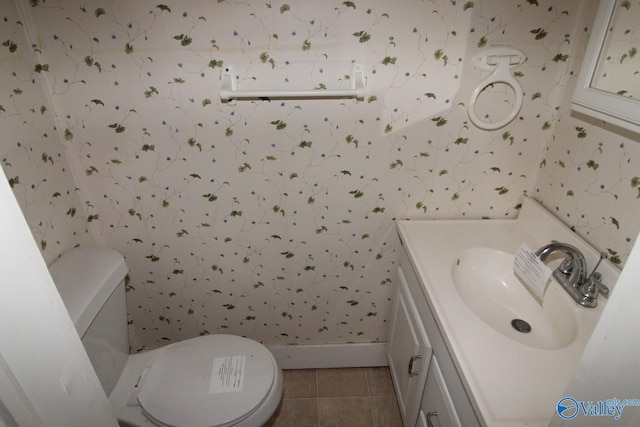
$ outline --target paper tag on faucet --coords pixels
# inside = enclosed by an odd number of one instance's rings
[[[541,302],[543,299],[544,293],[549,277],[553,271],[543,263],[527,245],[523,243],[517,251],[514,258],[513,269],[515,274],[531,291]]]

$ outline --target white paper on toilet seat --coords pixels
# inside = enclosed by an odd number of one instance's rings
[[[242,392],[244,380],[246,356],[229,356],[227,357],[220,357],[214,358],[213,363],[211,378],[209,386],[209,394],[225,393],[230,392]]]

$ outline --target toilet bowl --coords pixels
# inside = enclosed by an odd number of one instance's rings
[[[275,411],[280,401],[282,392],[282,373],[268,349],[253,340],[231,335],[208,335],[179,342],[148,352],[130,356],[125,368],[109,399],[121,425],[136,426],[169,426],[173,427],[194,426],[210,427],[221,426],[253,427],[263,425]]]
[[[233,335],[205,335],[174,343],[154,350],[132,355],[128,353],[124,279],[128,271],[123,257],[111,249],[90,247],[74,249],[66,253],[50,266],[50,272],[73,321],[121,426],[200,427],[253,427],[263,425],[276,410],[282,395],[282,372],[270,351],[261,344],[253,340]]]

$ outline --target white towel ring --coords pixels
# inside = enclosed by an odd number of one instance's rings
[[[468,115],[472,123],[481,129],[486,130],[495,130],[503,127],[512,121],[520,111],[523,103],[523,91],[520,84],[511,72],[511,68],[516,66],[524,62],[525,58],[524,54],[518,50],[509,48],[494,48],[475,56],[473,59],[475,67],[488,71],[493,71],[493,73],[483,80],[475,89],[472,93],[470,100],[467,106]],[[513,89],[515,96],[515,103],[514,108],[507,116],[500,120],[495,122],[488,122],[479,118],[476,112],[475,107],[476,102],[479,95],[485,88],[496,83],[506,84]]]

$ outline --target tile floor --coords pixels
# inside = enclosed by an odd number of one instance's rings
[[[283,399],[278,409],[266,425],[266,427],[388,427],[403,427],[388,367],[372,368],[284,370]]]

